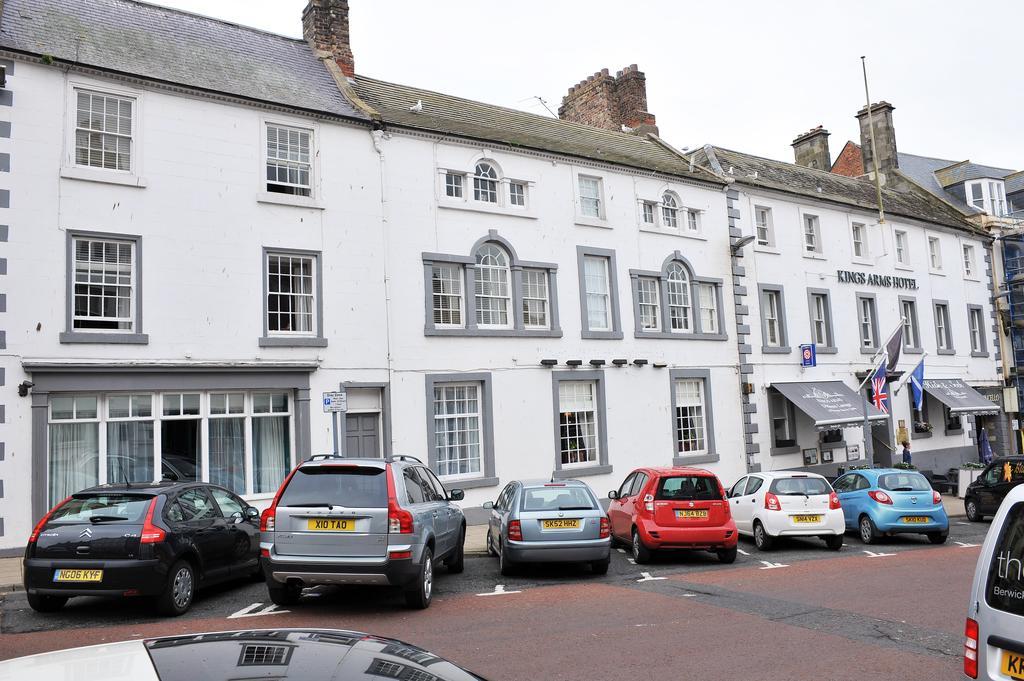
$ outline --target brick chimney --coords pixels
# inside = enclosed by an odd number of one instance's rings
[[[867,106],[863,107],[856,115],[860,125],[861,147],[863,162],[864,174],[870,174],[877,169],[880,173],[884,182],[887,175],[898,168],[898,159],[894,128],[892,118],[893,106],[887,102],[882,101],[871,105],[871,109],[875,138],[875,149],[879,158],[875,159],[872,148]]]
[[[823,170],[827,172],[831,170],[831,160],[828,142],[829,132],[820,125],[797,137],[791,144],[794,149],[795,163],[801,166]]]
[[[349,6],[347,0],[309,0],[302,14],[303,36],[315,52],[325,52],[333,58],[346,77],[353,78],[355,73],[353,56],[350,44],[349,17]]]
[[[644,73],[639,70],[635,63],[611,76],[608,69],[603,69],[569,89],[559,108],[560,119],[615,131],[622,131],[624,126],[631,129],[635,134],[658,133],[654,115],[647,111],[646,79]]]

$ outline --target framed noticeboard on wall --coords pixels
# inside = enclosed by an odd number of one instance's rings
[[[803,458],[803,462],[805,466],[817,465],[818,461],[818,452],[817,448],[808,448],[802,450]]]
[[[847,461],[856,461],[861,458],[860,451],[860,445],[849,445],[847,449]]]

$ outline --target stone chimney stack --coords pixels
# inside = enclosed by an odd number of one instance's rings
[[[801,166],[823,170],[827,172],[831,170],[831,160],[828,142],[829,132],[820,125],[796,138],[791,145],[794,149],[795,163]]]
[[[654,115],[647,111],[646,78],[634,63],[611,76],[608,69],[603,69],[569,89],[559,108],[560,119],[615,131],[623,131],[623,125],[637,134],[658,133]]]
[[[877,170],[881,175],[884,183],[887,174],[898,168],[897,148],[892,117],[893,106],[887,102],[882,101],[871,105],[871,114],[873,121],[875,140],[875,148],[878,158],[874,157],[871,141],[871,136],[867,106],[863,107],[856,115],[860,125],[861,149],[865,174],[869,174]]]
[[[350,43],[349,20],[349,5],[347,0],[309,0],[302,14],[303,36],[314,51],[327,53],[333,58],[345,76],[351,78],[355,76],[354,61]]]

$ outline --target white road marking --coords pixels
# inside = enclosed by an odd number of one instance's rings
[[[749,556],[750,554],[747,552],[741,549],[737,549],[738,553],[739,553],[745,556]]]
[[[641,572],[641,579],[635,580],[639,583],[640,582],[653,581],[664,580],[667,578],[661,577],[654,577],[648,572]]]
[[[630,564],[635,565],[636,565],[635,559],[631,558],[627,558],[627,560]]]
[[[620,553],[625,553],[625,550],[621,548],[617,548],[616,550]]]
[[[864,552],[869,558],[886,557],[897,555],[894,553],[877,553],[870,551],[866,550],[862,552]]]
[[[760,570],[775,569],[789,567],[789,565],[779,563],[775,563],[768,561],[764,561],[760,561],[764,566],[758,569],[762,569]]]
[[[972,524],[973,523],[958,521],[956,521],[956,524],[961,525],[968,526]]]
[[[505,595],[518,593],[522,593],[520,590],[516,590],[506,591],[504,584],[496,584],[494,592],[481,593],[475,594],[478,596],[484,596]]]
[[[288,610],[279,610],[276,605],[271,604],[257,611],[263,603],[254,603],[230,615],[226,618],[230,619],[261,616],[288,613]]]
[[[961,547],[964,548],[977,547],[980,545],[978,544],[970,543],[966,543],[958,541],[954,542]]]

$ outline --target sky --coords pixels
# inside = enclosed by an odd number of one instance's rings
[[[569,87],[604,67],[614,72],[635,62],[647,76],[648,108],[655,115],[662,137],[681,149],[708,143],[791,162],[793,138],[820,124],[829,130],[833,161],[847,140],[859,141],[855,112],[866,104],[860,56],[866,55],[871,98],[893,103],[897,145],[901,152],[1024,170],[1024,136],[1021,132],[1024,92],[1018,81],[1020,28],[1024,23],[1024,4],[1015,0],[977,0],[969,4],[930,0],[736,0],[724,1],[684,0],[519,0],[513,4],[477,0],[350,0],[350,26],[357,73],[548,116],[538,97],[554,112]],[[301,13],[307,0],[159,0],[161,4],[301,38]]]

